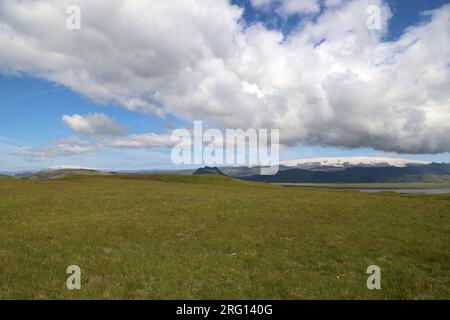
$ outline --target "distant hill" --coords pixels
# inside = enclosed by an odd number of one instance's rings
[[[269,176],[260,176],[260,167],[233,166],[227,167],[211,167],[207,166],[199,169],[147,170],[108,172],[85,168],[57,168],[31,172],[19,172],[14,177],[25,179],[36,179],[45,180],[84,175],[113,175],[127,173],[134,176],[140,176],[148,174],[156,174],[169,173],[189,175],[200,175],[205,174],[227,176],[243,180],[280,183],[396,183],[409,182],[450,183],[450,164],[444,163],[424,163],[412,160],[368,157],[351,157],[347,158],[322,158],[281,162],[277,175]],[[7,177],[4,173],[0,173],[0,177]]]
[[[195,169],[149,169],[147,170],[120,170],[114,171],[115,173],[126,174],[180,174],[191,175],[197,170]]]
[[[338,171],[320,171],[300,169],[288,169],[279,171],[276,175],[268,176],[255,175],[241,177],[241,179],[255,181],[279,183],[355,183],[408,182],[430,182],[439,183],[450,182],[450,164],[438,164],[434,163],[427,165],[412,165],[404,167],[396,167],[392,166],[384,167],[353,167]]]
[[[376,157],[336,157],[334,158],[316,158],[282,161],[279,166],[279,171],[282,171],[294,169],[302,169],[308,171],[314,171],[331,172],[342,171],[349,168],[359,167],[366,168],[381,168],[396,167],[400,168],[411,167],[423,167],[431,172],[422,172],[420,173],[435,174],[442,174],[447,171],[448,171],[444,164],[437,164],[414,160]],[[247,178],[251,176],[256,176],[260,175],[261,167],[257,166],[253,167],[236,166],[232,167],[220,167],[220,170],[227,175],[239,178]],[[437,172],[441,170],[443,172]]]
[[[219,168],[215,167],[211,167],[205,166],[207,167],[200,168],[194,172],[194,175],[205,174],[212,174],[225,175]]]
[[[37,172],[24,172],[15,176],[23,179],[31,179],[46,180],[62,178],[70,176],[79,175],[108,175],[113,173],[95,170],[87,169],[58,169],[54,170],[45,170]]]

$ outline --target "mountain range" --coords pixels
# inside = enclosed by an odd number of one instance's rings
[[[288,169],[279,171],[276,175],[268,176],[255,175],[240,177],[245,180],[278,183],[406,183],[417,182],[446,183],[450,182],[450,164],[432,164],[427,165],[399,167],[390,166],[384,167],[352,167],[337,171],[320,171],[300,169]]]
[[[294,160],[281,162],[277,174],[269,176],[260,175],[260,167],[231,166],[211,167],[205,167],[196,169],[162,170],[105,171],[85,168],[67,167],[57,167],[39,171],[19,172],[14,174],[8,173],[9,176],[25,179],[38,179],[42,180],[59,178],[72,175],[99,175],[123,173],[135,174],[162,173],[193,174],[220,174],[244,180],[278,183],[383,183],[419,182],[442,183],[450,183],[450,163],[430,163],[418,161],[401,159],[368,157],[351,157],[341,158],[321,158]]]
[[[412,160],[388,158],[366,157],[350,157],[344,158],[320,158],[296,160],[285,161],[280,163],[279,173],[269,176],[263,176],[259,174],[261,168],[257,167],[250,168],[244,167],[220,167],[221,171],[226,174],[240,179],[256,181],[276,183],[381,183],[423,182],[438,183],[450,183],[450,164],[444,163],[432,163]]]
[[[380,157],[336,157],[332,158],[317,158],[293,160],[284,161],[279,164],[288,167],[295,167],[303,169],[314,169],[321,170],[334,168],[338,170],[350,167],[387,167],[391,166],[396,167],[405,167],[410,165],[429,164],[428,162],[414,160]]]

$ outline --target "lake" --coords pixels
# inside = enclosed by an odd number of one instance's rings
[[[383,188],[377,189],[362,188],[360,189],[355,189],[353,190],[358,190],[362,192],[372,193],[379,192],[383,192],[390,191],[398,193],[407,194],[443,194],[450,193],[450,188],[444,189],[381,189]],[[341,188],[344,189],[346,188]]]
[[[382,188],[384,187],[377,188],[373,187],[369,188],[352,186],[346,185],[338,185],[334,186],[328,185],[306,185],[296,184],[279,184],[288,187],[314,188],[320,189],[339,190],[355,190],[368,193],[384,192],[388,192],[390,191],[402,194],[450,194],[450,188],[400,188],[390,187]]]

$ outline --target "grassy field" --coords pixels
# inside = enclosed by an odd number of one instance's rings
[[[239,181],[219,176],[133,175],[112,175],[108,176],[77,176],[49,181],[5,179],[0,182],[0,298],[53,299],[107,298],[146,299],[183,298],[224,299],[450,299],[450,195],[428,195],[368,194],[352,191],[292,188]],[[82,269],[82,289],[70,291],[66,287],[66,267],[75,264]],[[368,290],[366,268],[374,264],[381,267],[381,290]]]

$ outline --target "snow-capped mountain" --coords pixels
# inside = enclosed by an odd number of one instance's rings
[[[289,167],[299,167],[303,168],[320,167],[331,167],[342,168],[358,166],[369,167],[385,167],[389,166],[400,167],[404,167],[409,165],[426,164],[430,163],[421,161],[404,159],[393,158],[371,157],[337,157],[335,158],[316,158],[306,159],[290,160],[281,162],[281,165]]]

